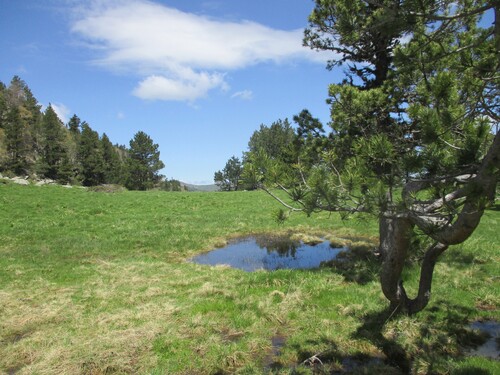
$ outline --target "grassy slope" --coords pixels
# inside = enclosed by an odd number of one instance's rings
[[[416,373],[428,371],[466,373],[475,369],[493,373],[499,370],[498,362],[460,356],[456,344],[471,336],[462,330],[465,323],[478,318],[499,318],[498,260],[500,251],[497,232],[500,211],[489,211],[478,230],[467,244],[450,250],[436,269],[434,296],[430,308],[416,317],[403,317],[388,321],[382,312],[386,306],[373,268],[365,267],[364,285],[346,281],[343,276],[329,269],[317,271],[286,271],[246,273],[228,268],[195,265],[187,261],[191,256],[221,244],[229,237],[256,232],[294,230],[357,235],[376,235],[376,223],[352,220],[345,224],[336,217],[323,214],[310,218],[295,214],[283,227],[274,223],[271,213],[280,206],[262,192],[208,193],[125,192],[111,194],[64,188],[0,185],[0,372],[25,374],[82,373],[181,373],[186,374],[226,372],[261,373],[271,366],[281,373],[288,373],[290,368],[307,373],[311,368],[297,365],[317,353],[329,370],[347,366],[346,358],[382,358],[388,347],[402,351]],[[279,358],[273,356],[272,337],[286,339]],[[413,278],[418,271],[412,269],[407,276]]]

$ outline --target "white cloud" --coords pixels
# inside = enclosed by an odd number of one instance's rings
[[[325,57],[302,46],[302,29],[288,31],[275,29],[250,21],[233,22],[217,20],[208,17],[185,12],[149,1],[143,0],[101,1],[94,1],[85,9],[80,8],[77,18],[73,24],[72,31],[82,37],[84,42],[101,56],[93,62],[114,70],[138,73],[143,79],[134,90],[134,94],[144,99],[175,100],[186,100],[191,101],[204,96],[212,89],[228,89],[224,79],[224,72],[231,70],[240,69],[263,62],[271,62],[280,63],[298,59],[325,62]]]
[[[253,98],[253,92],[250,90],[242,90],[244,91],[239,91],[235,93],[230,97],[233,98],[238,98],[242,100],[252,100]]]
[[[62,122],[66,124],[69,120],[69,116],[71,112],[70,109],[63,104],[61,103],[51,103],[51,106],[54,111]]]
[[[149,76],[140,82],[138,86],[134,89],[133,94],[140,98],[148,100],[169,100],[188,101],[192,102],[199,98],[204,97],[211,89],[219,88],[223,90],[227,90],[227,85],[224,81],[223,75],[217,73],[211,74],[203,72],[191,75],[189,77],[177,75],[173,78],[166,77],[161,75],[153,75]]]

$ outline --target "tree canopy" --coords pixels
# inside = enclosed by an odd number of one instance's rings
[[[159,182],[162,176],[158,173],[160,169],[164,168],[164,164],[160,159],[159,145],[152,142],[154,141],[143,131],[138,131],[130,142],[129,156],[126,164],[127,174],[126,187],[133,190],[145,190],[153,187],[155,183]]]
[[[95,186],[104,183],[104,165],[103,152],[98,133],[92,129],[88,124],[83,122],[82,127],[77,150],[78,150],[78,157],[81,169],[80,174],[82,178],[82,184],[85,186]]]
[[[430,299],[433,270],[438,257],[450,246],[465,241],[477,227],[484,211],[494,199],[500,170],[499,102],[499,50],[498,3],[491,1],[454,2],[450,1],[400,2],[385,0],[317,0],[305,33],[304,44],[314,49],[332,51],[332,58],[327,67],[344,66],[345,78],[340,84],[330,84],[328,102],[331,108],[331,133],[326,136],[306,112],[296,118],[302,123],[298,153],[294,163],[287,163],[265,155],[255,158],[253,180],[293,211],[303,211],[309,214],[323,210],[344,213],[369,213],[378,217],[380,224],[380,252],[382,260],[381,282],[383,291],[393,308],[414,314],[424,308]],[[408,297],[401,276],[406,259],[411,252],[421,252],[423,256],[419,289],[415,298]],[[272,187],[278,187],[288,193],[290,201],[286,202],[273,194]],[[490,25],[480,21],[485,14],[496,17],[496,24]]]
[[[278,120],[274,122],[269,126],[261,124],[260,129],[253,133],[248,143],[248,149],[250,153],[265,152],[270,157],[286,160],[294,139],[294,131],[287,118],[284,120]]]
[[[241,184],[241,175],[243,170],[241,162],[238,157],[232,156],[227,162],[225,166],[222,171],[215,172],[214,177],[214,181],[221,191],[234,191],[238,190]]]

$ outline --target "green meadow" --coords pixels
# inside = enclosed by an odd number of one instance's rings
[[[104,192],[56,186],[21,186],[0,182],[0,374],[328,374],[333,373],[500,374],[500,361],[466,355],[463,346],[483,343],[484,336],[468,327],[470,322],[481,320],[500,320],[499,205],[487,211],[478,229],[466,243],[448,250],[436,267],[431,304],[417,316],[392,316],[378,283],[378,260],[361,246],[340,263],[314,270],[290,270],[247,272],[223,266],[203,266],[189,262],[193,256],[223,245],[234,237],[265,233],[325,236],[347,241],[353,239],[376,243],[377,223],[374,219],[352,218],[344,222],[336,215],[320,214],[309,217],[295,213],[282,225],[273,219],[280,205],[263,192],[204,193],[138,192]],[[405,276],[410,290],[416,291],[418,268],[411,265]]]

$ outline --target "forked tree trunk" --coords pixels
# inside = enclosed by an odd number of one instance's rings
[[[440,228],[435,226],[425,216],[419,217],[420,213],[408,211],[404,214],[396,214],[389,211],[382,214],[379,221],[380,247],[382,258],[381,283],[383,293],[390,302],[393,309],[412,314],[419,312],[426,307],[430,299],[433,273],[438,257],[451,245],[462,243],[471,235],[477,227],[488,204],[494,200],[500,169],[500,133],[497,133],[489,150],[482,162],[475,177],[466,185],[465,203],[453,222]],[[427,249],[422,263],[418,293],[415,299],[408,298],[401,279],[402,272],[407,252],[410,246],[411,236],[415,225],[436,242]]]
[[[416,298],[412,299],[408,297],[402,281],[401,276],[406,258],[407,251],[410,246],[411,237],[414,226],[409,218],[394,216],[387,214],[380,218],[379,226],[380,224],[380,250],[382,257],[381,284],[383,293],[390,302],[392,310],[409,314],[414,314],[420,311],[426,307],[430,299],[432,282],[434,267],[438,258],[448,247],[440,243],[436,243],[429,248],[426,252],[422,263],[421,270],[419,288]]]

